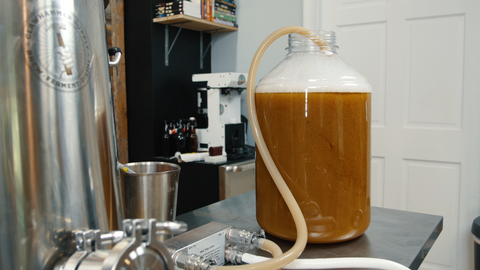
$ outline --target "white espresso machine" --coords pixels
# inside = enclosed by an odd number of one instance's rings
[[[245,142],[245,125],[241,120],[241,92],[246,89],[247,74],[243,73],[229,73],[215,73],[195,74],[191,77],[193,82],[207,82],[206,88],[199,88],[197,93],[198,97],[198,110],[200,114],[207,114],[208,118],[208,123],[206,128],[197,128],[198,146],[198,151],[208,151],[210,147],[215,147],[222,146],[224,151],[229,155],[233,154],[244,146]]]

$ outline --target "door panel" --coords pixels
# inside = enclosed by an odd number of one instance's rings
[[[406,58],[406,86],[405,127],[435,128],[439,130],[452,129],[457,130],[461,129],[462,112],[464,36],[464,15],[447,16],[427,17],[406,20]],[[448,34],[448,40],[445,39]]]
[[[453,266],[454,254],[452,251],[457,244],[456,237],[459,201],[459,190],[461,165],[457,163],[440,162],[404,159],[403,178],[402,180],[404,187],[402,191],[402,208],[411,211],[439,215],[444,217],[443,230],[441,235],[433,246],[428,257],[428,261],[432,261],[445,266]]]
[[[372,86],[372,152],[371,181],[372,205],[377,206],[444,216],[444,228],[420,269],[473,269],[473,244],[470,229],[473,219],[480,215],[480,105],[480,32],[480,0],[334,0],[323,2],[316,15],[321,18],[321,28],[336,31],[339,55],[366,77]],[[308,4],[311,0],[303,0]]]
[[[371,206],[383,207],[384,203],[384,196],[383,198],[384,190],[385,168],[385,158],[381,157],[372,157],[371,166]]]
[[[386,22],[378,22],[359,25],[340,26],[337,31],[342,33],[342,40],[340,49],[344,58],[356,63],[362,63],[367,62],[371,64],[369,69],[365,71],[363,75],[367,77],[375,92],[372,96],[372,127],[384,128],[385,124],[385,85],[386,63]],[[361,53],[357,53],[357,48],[372,48]]]

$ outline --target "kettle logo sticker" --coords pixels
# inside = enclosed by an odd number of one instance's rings
[[[41,81],[62,91],[71,92],[78,90],[88,82],[92,61],[92,56],[91,47],[85,30],[80,21],[73,13],[64,11],[57,8],[44,8],[32,12],[25,23],[24,30],[24,34],[27,46],[25,52],[31,71],[37,75]]]
[[[242,74],[241,74],[238,79],[238,85],[243,85],[241,84],[245,83],[245,76]]]

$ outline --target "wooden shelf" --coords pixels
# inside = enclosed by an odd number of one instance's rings
[[[176,15],[160,18],[154,18],[153,21],[155,23],[170,25],[178,27],[183,23],[183,28],[197,31],[213,31],[218,30],[218,32],[230,32],[239,30],[237,27],[230,26],[219,23],[213,22],[207,20],[194,17],[186,15],[180,14],[181,15]]]

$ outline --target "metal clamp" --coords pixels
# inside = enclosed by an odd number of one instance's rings
[[[99,230],[84,230],[75,232],[75,243],[77,250],[59,269],[62,270],[70,270],[83,269],[83,265],[90,267],[95,266],[95,269],[109,270],[120,269],[135,269],[139,265],[147,267],[162,267],[159,269],[174,269],[174,265],[170,254],[164,245],[157,240],[157,235],[168,234],[174,234],[186,231],[186,224],[181,222],[158,222],[154,219],[137,219],[133,220],[123,220],[124,231],[114,231],[102,234]],[[104,246],[114,244],[116,245],[110,250],[103,250]]]
[[[183,222],[158,222],[153,219],[148,220],[144,219],[140,219],[136,220],[127,219],[123,221],[123,225],[124,231],[127,237],[129,237],[132,235],[134,227],[134,222],[137,222],[137,224],[142,224],[142,233],[146,236],[149,232],[148,222],[153,220],[155,224],[155,228],[154,233],[156,235],[163,235],[178,234],[187,231],[187,224]],[[143,222],[143,224],[138,222]]]
[[[99,240],[100,238],[101,231],[99,230],[86,230],[84,231],[76,231],[75,234],[75,243],[77,251],[85,251],[88,253],[92,252],[96,250],[101,249],[101,245]]]
[[[156,254],[157,262],[153,261],[149,261],[149,263],[162,264],[164,269],[174,269],[174,265],[170,254],[163,244],[157,240],[156,219],[137,219],[135,220],[124,220],[123,224],[125,233],[127,237],[113,247],[109,255],[103,263],[102,270],[117,269],[134,269],[136,264],[131,262],[140,258],[144,254],[152,254],[144,251],[148,248]],[[142,252],[138,252],[137,248],[142,247]],[[145,269],[150,265],[143,265]],[[159,257],[162,261],[158,261]]]

